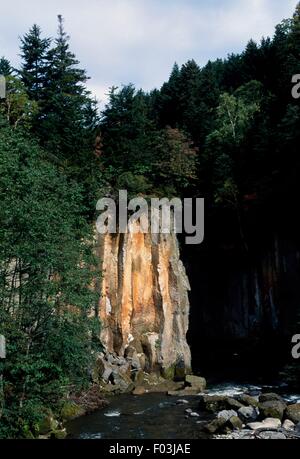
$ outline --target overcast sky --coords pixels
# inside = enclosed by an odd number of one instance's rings
[[[192,57],[202,66],[210,59],[226,57],[228,53],[242,51],[249,39],[260,40],[262,36],[272,36],[276,25],[284,18],[291,17],[298,0],[84,0],[18,0],[8,1],[0,0],[1,27],[0,34],[0,55],[5,55],[14,65],[18,65],[18,37],[26,33],[33,22],[39,25],[46,36],[54,36],[57,28],[56,16],[61,13],[64,17],[66,30],[71,37],[71,48],[81,62],[82,67],[86,68],[90,77],[89,86],[98,99],[103,101],[109,87],[113,85],[119,86],[131,82],[137,86],[149,90],[160,86],[167,78],[175,61],[182,64]]]

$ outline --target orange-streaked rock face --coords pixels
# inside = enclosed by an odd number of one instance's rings
[[[189,311],[188,291],[190,288],[183,264],[180,260],[177,238],[175,234],[157,235],[135,233],[131,231],[127,234],[107,235],[99,236],[98,251],[102,266],[102,277],[100,283],[101,295],[99,312],[102,323],[102,331],[101,338],[107,352],[126,357],[130,350],[139,358],[142,367],[146,372],[157,371],[167,372],[169,377],[171,372],[178,363],[183,364],[187,372],[191,367],[191,361],[190,350],[186,340],[186,334],[188,329]]]

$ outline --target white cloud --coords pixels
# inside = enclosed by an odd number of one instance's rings
[[[181,64],[190,58],[195,58],[202,66],[209,58],[224,57],[229,53],[241,51],[251,37],[258,41],[262,36],[272,35],[276,24],[282,19],[291,16],[298,0],[218,0],[90,0],[84,3],[80,0],[54,0],[48,3],[37,0],[16,0],[12,3],[6,2],[1,7],[2,25],[0,35],[0,54],[4,54],[15,63],[18,50],[17,37],[24,34],[33,23],[39,23],[46,35],[54,35],[56,31],[56,14],[62,14],[66,19],[66,28],[71,37],[72,48],[92,78],[89,86],[99,99],[105,99],[109,86],[132,82],[147,89],[159,86],[166,80],[175,61]]]

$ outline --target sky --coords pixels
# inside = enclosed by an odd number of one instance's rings
[[[231,52],[242,52],[250,38],[258,41],[264,36],[272,36],[276,25],[284,18],[291,17],[298,0],[84,0],[51,0],[47,2],[39,0],[18,0],[8,1],[0,0],[1,29],[0,34],[0,56],[4,55],[16,67],[19,62],[19,37],[24,35],[35,22],[40,26],[45,36],[55,36],[57,28],[57,15],[62,14],[65,19],[65,29],[71,37],[71,48],[90,77],[88,87],[103,106],[109,87],[132,83],[138,88],[149,90],[159,87],[167,80],[175,61],[180,65],[193,58],[202,67],[209,59],[224,58]]]

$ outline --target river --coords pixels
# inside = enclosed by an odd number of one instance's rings
[[[193,396],[183,398],[189,403],[178,404],[178,399],[182,401],[183,397],[173,397],[162,394],[147,394],[140,396],[135,396],[128,394],[111,397],[109,406],[88,416],[82,417],[67,423],[68,438],[73,439],[182,439],[209,438],[200,428],[202,423],[212,419],[212,416],[198,410],[199,396]],[[230,383],[216,385],[209,390],[209,394],[233,396],[248,391],[274,390],[283,394],[284,398],[289,401],[300,401],[300,394],[284,394],[285,387],[261,387]],[[191,409],[200,415],[197,417],[190,417],[185,413],[186,409]]]
[[[182,439],[200,438],[197,435],[197,422],[204,421],[211,418],[205,414],[198,418],[191,418],[186,416],[185,411],[188,408],[196,410],[198,405],[198,396],[184,398],[190,403],[181,405],[176,403],[178,399],[182,399],[182,397],[172,397],[162,394],[146,394],[142,396],[136,396],[125,394],[123,395],[115,396],[110,399],[110,405],[104,409],[87,416],[76,419],[68,424],[67,429],[69,434],[68,438],[85,439]],[[205,434],[201,434],[202,438],[205,438]]]

